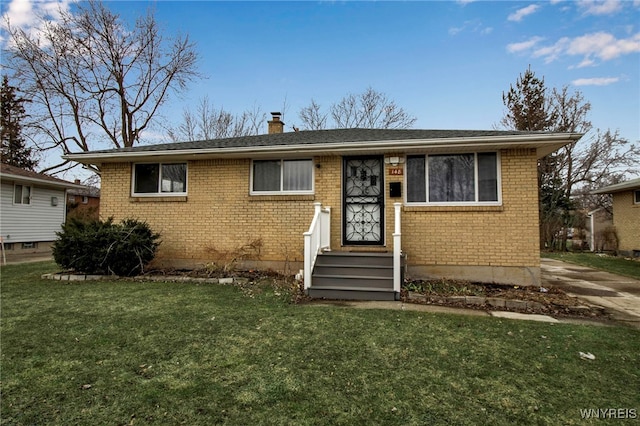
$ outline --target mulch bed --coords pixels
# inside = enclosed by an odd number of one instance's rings
[[[402,300],[408,303],[421,303],[486,310],[500,310],[556,316],[606,319],[610,316],[603,308],[590,305],[575,297],[567,295],[560,289],[552,287],[523,286],[489,283],[478,283],[454,280],[414,280],[405,282],[401,294]],[[497,307],[491,302],[504,300],[506,305]],[[521,301],[524,303],[510,303],[506,301]]]

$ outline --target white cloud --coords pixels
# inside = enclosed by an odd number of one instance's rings
[[[513,13],[509,15],[507,19],[510,21],[520,22],[523,18],[536,12],[540,7],[539,5],[533,4],[526,7],[520,9]]]
[[[600,77],[598,78],[583,78],[572,81],[572,84],[576,86],[590,86],[588,85],[603,86],[609,85],[619,81],[619,77]]]
[[[531,49],[544,39],[536,36],[526,41],[517,43],[512,43],[507,45],[507,51],[511,53],[517,53],[529,50]]]
[[[582,9],[585,14],[590,15],[605,15],[614,14],[622,9],[622,4],[620,0],[581,0],[577,2],[579,8]]]
[[[3,43],[7,37],[7,21],[12,27],[22,29],[28,34],[35,36],[42,30],[42,22],[38,17],[44,17],[50,21],[56,21],[60,16],[60,11],[68,11],[73,0],[11,0],[7,6],[3,7],[4,11],[0,24],[0,39]]]
[[[601,32],[589,34],[573,39],[567,50],[568,55],[582,55],[587,58],[597,57],[604,61],[607,61],[628,54],[636,52],[640,52],[640,32],[631,37],[626,39],[616,39],[612,34]]]
[[[611,60],[624,55],[640,52],[640,32],[627,38],[617,39],[614,35],[604,32],[597,32],[573,38],[564,37],[560,39],[553,44],[545,46],[540,46],[541,37],[534,37],[527,41],[520,43],[514,43],[507,45],[507,50],[511,53],[519,53],[532,50],[532,57],[543,57],[545,62],[549,63],[559,59],[564,56],[581,56],[582,58],[577,68],[588,66],[596,65],[596,59],[601,62]]]
[[[491,33],[494,29],[491,27],[486,27],[478,20],[469,20],[471,21],[466,21],[459,27],[453,27],[449,28],[448,33],[453,36],[465,31],[469,31],[473,33],[478,33],[482,35],[486,35]]]

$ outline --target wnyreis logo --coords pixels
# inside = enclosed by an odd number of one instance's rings
[[[591,409],[580,409],[580,414],[582,419],[638,419],[638,414],[637,409],[633,408],[632,409],[628,408],[595,408]]]

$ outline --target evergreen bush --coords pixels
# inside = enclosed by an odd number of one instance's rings
[[[53,244],[53,257],[57,264],[66,270],[72,270],[89,274],[113,274],[123,276],[132,276],[144,272],[144,268],[155,256],[159,243],[160,234],[153,232],[147,223],[132,219],[127,219],[115,224],[112,217],[105,221],[95,220],[88,221],[71,218],[62,226],[62,231],[57,233],[58,238]]]

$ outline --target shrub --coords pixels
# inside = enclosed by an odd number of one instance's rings
[[[147,223],[131,219],[124,220],[120,223],[113,223],[113,217],[105,221],[95,220],[88,221],[72,218],[62,227],[62,231],[57,233],[58,238],[53,244],[53,257],[57,264],[66,270],[72,270],[89,274],[112,274],[124,276],[132,276],[144,272],[144,268],[155,256],[159,243],[160,235],[153,232]]]

